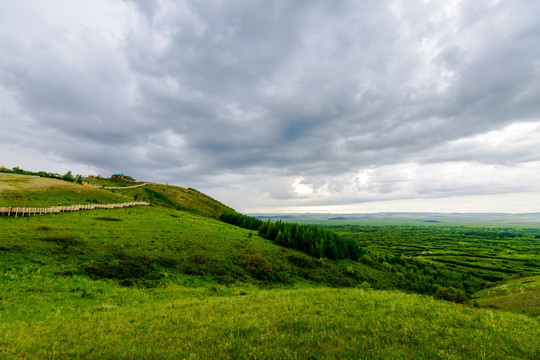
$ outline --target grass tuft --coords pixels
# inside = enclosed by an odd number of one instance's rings
[[[106,221],[117,222],[122,221],[122,219],[111,217],[98,217],[94,218],[95,220]]]

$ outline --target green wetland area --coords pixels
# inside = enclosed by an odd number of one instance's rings
[[[0,174],[0,207],[43,207],[96,204],[114,204],[145,200],[151,205],[20,217],[0,216],[0,359],[447,359],[540,359],[540,226],[533,223],[516,225],[436,222],[326,221],[299,222],[261,219],[243,215],[196,190],[152,183],[138,188],[109,190],[84,186],[72,178],[34,177],[11,173]],[[106,186],[129,186],[133,183],[91,178],[89,183]]]

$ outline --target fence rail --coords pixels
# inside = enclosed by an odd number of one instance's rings
[[[146,183],[142,184],[136,185],[133,186],[121,187],[102,187],[100,188],[110,190],[114,189],[116,190],[125,189],[132,189],[145,186],[148,184]]]
[[[56,206],[47,208],[29,207],[0,207],[0,216],[11,216],[18,217],[22,216],[39,215],[86,210],[105,209],[110,209],[146,205],[151,205],[147,202],[128,202],[130,203],[108,204],[98,204],[80,205]]]

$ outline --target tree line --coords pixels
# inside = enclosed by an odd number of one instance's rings
[[[333,259],[331,260],[346,259],[350,259],[357,262],[361,256],[365,254],[365,250],[360,247],[357,242],[351,239],[347,239],[336,233],[330,230],[317,226],[283,222],[279,220],[275,222],[268,221],[264,222],[260,219],[234,212],[226,212],[219,217],[223,221],[246,229],[258,231],[259,235],[266,239],[270,240],[279,245],[301,251],[315,257]]]
[[[56,179],[63,180],[71,182],[80,182],[82,178],[82,175],[73,176],[72,172],[70,171],[63,175],[56,173],[41,171],[36,172],[32,171],[25,170],[18,167],[14,167],[13,169],[9,169],[2,166],[0,168],[0,173],[8,173],[24,175],[29,175]]]

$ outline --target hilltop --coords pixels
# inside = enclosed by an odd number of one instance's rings
[[[147,201],[156,206],[184,210],[205,216],[217,218],[223,213],[234,210],[204,194],[194,189],[188,189],[177,186],[148,183],[142,187],[130,190],[126,187],[143,183],[136,183],[106,179],[87,179],[91,184],[101,186],[101,188],[86,186],[74,182],[51,178],[27,175],[0,173],[0,206],[9,207],[44,207],[64,205],[107,204],[120,203],[128,201]],[[127,189],[108,190],[107,187],[113,186]]]
[[[91,204],[98,204],[119,203],[131,201],[132,198],[102,190],[82,186],[76,183],[55,179],[24,175],[0,173],[0,206],[7,207],[46,207],[64,205]]]

